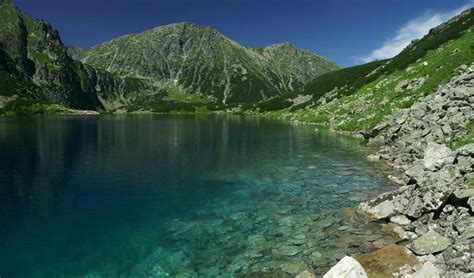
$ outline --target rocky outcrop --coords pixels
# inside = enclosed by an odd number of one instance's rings
[[[358,261],[351,257],[346,256],[342,259],[323,276],[323,278],[367,278],[367,275],[364,269]]]
[[[426,255],[440,252],[446,250],[450,245],[450,241],[446,238],[434,231],[430,231],[420,237],[414,240],[410,247],[410,249],[418,255]]]
[[[463,66],[459,70],[459,74],[448,83],[442,86],[434,93],[421,100],[408,109],[398,111],[378,125],[375,129],[369,132],[375,140],[383,144],[377,156],[387,161],[394,166],[404,170],[405,177],[400,178],[406,183],[393,191],[386,193],[373,200],[361,204],[359,209],[375,219],[390,221],[397,225],[397,231],[401,238],[410,241],[409,248],[421,258],[427,256],[445,277],[460,277],[474,271],[474,236],[473,232],[474,220],[472,207],[473,191],[466,184],[474,168],[474,144],[469,144],[453,151],[449,146],[465,134],[467,125],[474,120],[474,67]],[[433,272],[428,264],[420,273]],[[414,277],[425,277],[417,272]]]

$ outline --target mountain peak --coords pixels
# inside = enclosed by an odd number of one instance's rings
[[[284,42],[280,43],[272,44],[266,47],[267,48],[277,48],[286,49],[295,48],[293,44],[290,42]]]

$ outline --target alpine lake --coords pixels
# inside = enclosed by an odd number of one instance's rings
[[[393,170],[381,163],[368,161],[365,156],[375,151],[362,146],[361,141],[310,125],[297,125],[275,119],[226,115],[102,115],[98,116],[66,116],[0,117],[0,277],[293,277],[306,269],[312,269],[320,276],[345,255],[357,256],[394,241],[386,224],[368,222],[354,211],[358,204],[392,188],[387,176]]]

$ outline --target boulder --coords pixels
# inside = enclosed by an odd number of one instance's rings
[[[386,200],[374,206],[367,208],[366,211],[367,212],[376,219],[381,219],[386,218],[394,214],[395,208],[394,204],[392,200]]]
[[[419,238],[415,239],[409,247],[415,254],[420,255],[426,255],[440,252],[444,250],[450,246],[450,241],[436,232],[431,230]]]
[[[413,267],[419,262],[416,257],[411,251],[404,247],[399,245],[390,245],[370,253],[364,254],[356,258],[358,262],[362,265],[366,272],[369,277],[391,277],[393,273],[397,272],[400,268],[406,265]]]
[[[409,225],[411,222],[406,216],[402,215],[397,215],[390,218],[390,221],[396,224],[403,225],[401,226]]]
[[[429,142],[425,150],[424,157],[424,167],[429,170],[433,171],[442,168],[444,165],[453,163],[455,159],[455,153],[451,149],[444,145],[441,145],[433,142]]]
[[[454,196],[458,199],[464,199],[473,198],[474,196],[474,188],[469,188],[465,189],[461,189],[457,190],[454,192]]]
[[[438,278],[440,277],[439,272],[435,266],[429,261],[428,261],[423,264],[422,268],[413,275],[413,278]]]
[[[351,257],[347,256],[343,258],[322,277],[325,278],[367,278],[367,275],[364,269],[358,261]]]

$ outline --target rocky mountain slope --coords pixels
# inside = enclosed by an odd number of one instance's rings
[[[26,103],[25,99],[40,106],[43,101],[47,110],[47,103],[52,103],[71,108],[95,110],[103,108],[102,100],[119,99],[123,94],[127,94],[148,89],[149,86],[137,79],[127,78],[117,78],[112,74],[105,71],[96,69],[78,62],[71,58],[63,44],[57,31],[47,23],[41,20],[33,20],[18,9],[8,0],[1,0],[0,8],[0,95],[4,102],[14,99],[23,98],[22,105]],[[14,101],[10,105],[12,109],[20,105]]]
[[[296,49],[289,43],[278,44],[259,49],[244,47],[226,37],[213,28],[205,27],[190,23],[179,23],[155,28],[142,33],[122,36],[88,50],[72,49],[70,53],[77,59],[85,63],[114,73],[120,76],[141,78],[165,88],[168,95],[178,92],[206,96],[210,97],[224,104],[257,101],[273,96],[291,92],[315,77],[338,68],[334,63],[310,52]]]

